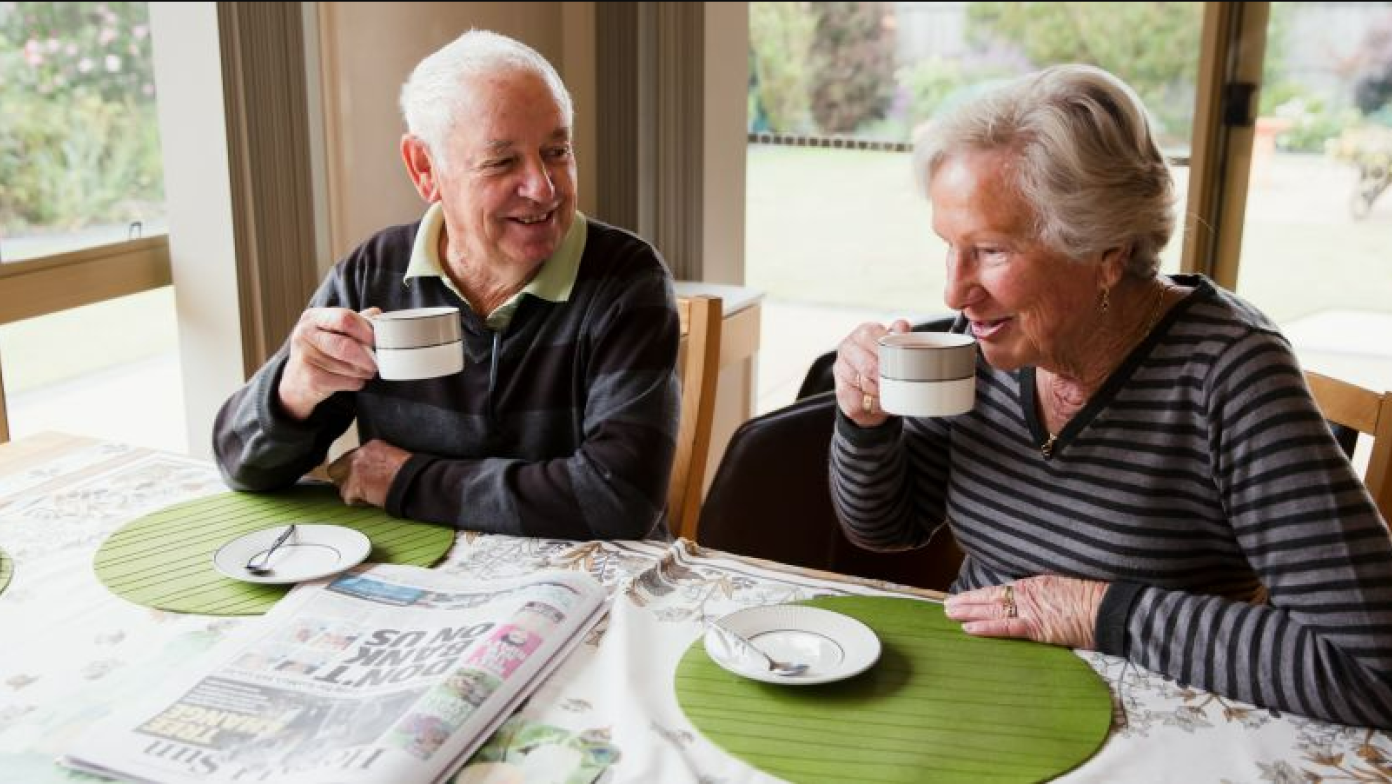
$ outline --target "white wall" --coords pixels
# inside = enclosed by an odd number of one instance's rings
[[[154,66],[163,157],[171,257],[190,455],[211,457],[211,426],[217,410],[227,395],[243,383],[242,348],[221,64],[216,5],[210,2],[150,3]]]

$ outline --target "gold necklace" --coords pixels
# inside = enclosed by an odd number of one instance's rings
[[[1162,314],[1165,296],[1170,288],[1171,283],[1165,282],[1161,282],[1161,286],[1154,304],[1148,317],[1145,328],[1138,343],[1144,340],[1153,330]]]
[[[1151,333],[1161,317],[1165,296],[1172,284],[1162,281],[1158,294],[1146,320],[1144,328],[1136,342],[1137,345],[1145,339]],[[1040,445],[1040,451],[1043,457],[1047,460],[1051,459],[1055,445],[1058,439],[1058,433],[1047,431],[1048,437],[1044,443]]]

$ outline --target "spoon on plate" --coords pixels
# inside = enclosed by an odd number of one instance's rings
[[[246,563],[244,569],[254,575],[263,575],[271,572],[270,556],[286,542],[295,531],[296,525],[291,523],[272,543],[269,547],[252,555]]]
[[[724,642],[728,649],[732,641],[736,646],[754,653],[766,662],[768,670],[775,674],[783,676],[796,676],[805,673],[810,666],[805,663],[786,662],[775,659],[757,646],[753,642],[734,631],[713,621],[709,626],[717,632],[717,638]]]

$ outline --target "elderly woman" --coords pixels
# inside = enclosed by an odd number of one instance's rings
[[[1288,342],[1257,309],[1198,275],[1159,276],[1158,255],[1173,232],[1173,184],[1139,100],[1125,84],[1095,67],[1050,67],[978,99],[931,126],[915,156],[932,205],[933,230],[948,244],[945,300],[979,344],[976,406],[967,414],[934,420],[887,416],[878,403],[876,343],[885,326],[862,324],[840,345],[834,369],[839,415],[832,448],[833,497],[846,534],[864,547],[883,550],[919,547],[946,524],[966,555],[945,608],[970,634],[1024,638],[1118,655],[1189,684],[1272,708],[1356,725],[1392,726],[1392,541],[1368,494],[1321,418]]]

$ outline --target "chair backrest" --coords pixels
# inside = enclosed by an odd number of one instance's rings
[[[6,443],[10,440],[7,410],[5,400],[3,376],[0,372],[0,444]]]
[[[681,328],[681,412],[676,451],[667,500],[668,527],[672,535],[695,540],[710,444],[720,360],[722,317],[722,300],[716,297],[698,296],[678,299]]]
[[[830,499],[828,458],[836,407],[833,393],[822,393],[744,422],[731,438],[700,511],[699,542],[705,546],[785,563],[945,591],[957,574],[962,556],[948,530],[941,529],[927,547],[909,551],[886,553],[864,550],[844,537]]]
[[[1392,524],[1392,393],[1370,391],[1354,384],[1307,370],[1306,380],[1326,420],[1371,436],[1373,440],[1368,463],[1363,479],[1385,522]]]
[[[796,399],[800,400],[807,397],[834,389],[834,380],[832,376],[832,369],[836,356],[836,351],[832,350],[817,357],[810,366],[798,391]],[[954,315],[946,315],[913,324],[912,330],[917,332],[932,331],[948,331],[958,317]]]

